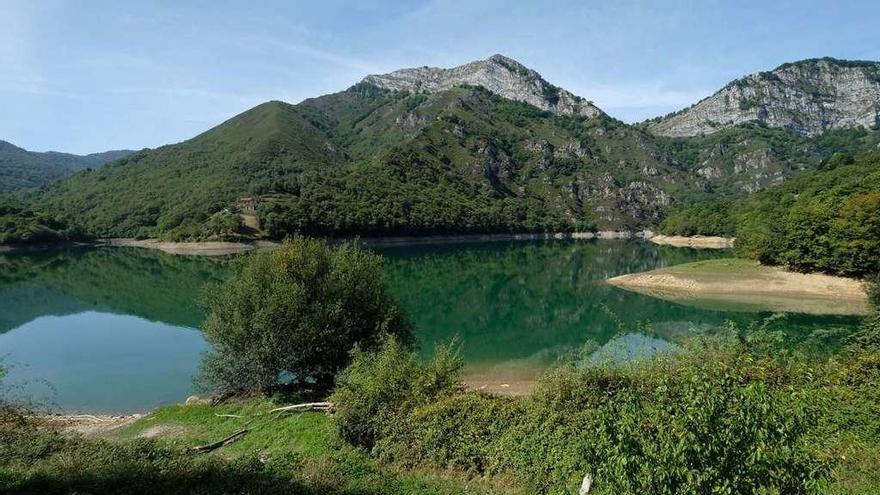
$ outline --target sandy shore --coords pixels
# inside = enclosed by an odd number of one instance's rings
[[[38,417],[48,424],[65,432],[94,436],[106,434],[131,424],[144,416],[143,414],[121,415],[64,414],[46,414]]]
[[[508,241],[558,240],[622,239],[646,239],[658,244],[680,247],[703,248],[732,248],[733,239],[717,237],[687,237],[655,235],[652,231],[613,231],[538,233],[482,234],[415,236],[362,237],[357,239],[360,244],[367,247],[386,247],[420,245],[474,243]],[[205,241],[197,242],[173,242],[154,239],[110,238],[87,242],[29,245],[0,245],[0,252],[50,249],[54,247],[68,247],[111,246],[156,249],[170,254],[183,255],[216,256],[244,253],[258,248],[278,246],[279,242],[263,240],[247,242]],[[340,238],[333,241],[341,241],[346,239]]]
[[[733,247],[735,238],[731,238],[712,236],[667,236],[658,234],[647,238],[652,242],[661,245],[667,245],[677,247],[685,247],[701,249],[728,249]]]
[[[777,267],[767,267],[751,261],[730,259],[697,262],[611,278],[607,283],[629,290],[664,299],[712,309],[743,310],[759,310],[816,314],[860,315],[868,313],[869,309],[864,284],[857,280],[820,274],[806,274],[790,272]]]
[[[105,239],[96,244],[123,247],[133,247],[153,249],[157,249],[170,254],[183,255],[217,256],[243,253],[257,248],[274,246],[279,243],[268,241],[256,241],[247,243],[214,241],[196,242],[170,242],[153,239],[138,240],[134,239]]]
[[[510,241],[552,240],[579,240],[602,239],[644,239],[653,234],[648,231],[600,231],[596,232],[573,232],[539,233],[484,234],[443,235],[427,236],[399,236],[377,237],[362,237],[358,239],[361,244],[370,247],[383,247],[421,245],[471,243]]]

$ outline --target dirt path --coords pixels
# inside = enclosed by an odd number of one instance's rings
[[[858,280],[819,274],[805,274],[789,272],[777,267],[766,267],[750,261],[725,259],[697,262],[640,273],[619,276],[607,280],[609,284],[651,296],[713,309],[744,310],[762,309],[772,311],[823,314],[857,315],[866,314],[869,310],[864,284]]]

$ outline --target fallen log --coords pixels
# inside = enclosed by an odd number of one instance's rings
[[[188,450],[201,453],[207,453],[213,451],[236,441],[246,434],[250,429],[242,429],[216,442],[200,446],[193,447]]]
[[[282,412],[296,412],[319,411],[331,411],[334,407],[333,403],[329,402],[313,402],[311,403],[305,403],[286,406],[281,407],[270,410],[269,413]]]

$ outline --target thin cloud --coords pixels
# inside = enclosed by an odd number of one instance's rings
[[[275,40],[263,40],[265,43],[283,50],[310,58],[316,60],[331,63],[345,68],[359,71],[365,73],[371,73],[382,72],[381,68],[369,62],[356,57],[340,54],[301,43],[291,43]]]

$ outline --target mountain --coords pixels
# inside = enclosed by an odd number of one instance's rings
[[[647,128],[657,135],[673,137],[687,137],[711,133],[745,123],[759,123],[768,127],[785,129],[804,136],[817,136],[827,131],[856,128],[877,129],[880,124],[880,62],[855,61],[821,58],[784,64],[771,71],[754,74],[733,81],[713,95],[682,111],[650,123]]]
[[[244,204],[240,199],[253,196],[261,229],[272,238],[295,232],[319,234],[419,234],[465,232],[549,231],[597,228],[640,228],[657,223],[674,192],[695,187],[681,165],[673,162],[658,147],[650,134],[612,119],[584,100],[547,83],[534,72],[505,57],[495,56],[454,69],[409,69],[382,76],[370,76],[347,90],[292,105],[280,102],[264,103],[188,141],[134,154],[96,170],[82,172],[51,186],[38,199],[41,205],[66,214],[94,234],[104,236],[162,236],[168,238],[200,238],[230,235],[241,230],[235,217]]]
[[[98,167],[109,161],[119,159],[133,152],[128,150],[121,150],[85,155],[78,155],[55,152],[31,152],[4,141],[0,141],[0,194],[18,189],[33,187],[39,187],[67,176],[79,170]]]
[[[820,166],[835,152],[859,153],[880,144],[880,133],[863,128],[833,130],[814,136],[754,123],[739,124],[708,135],[680,138],[654,135],[647,125],[631,126],[611,118],[588,101],[545,81],[539,74],[506,57],[497,55],[451,69],[419,68],[369,76],[345,91],[309,99],[295,105],[274,101],[261,104],[187,141],[133,154],[95,170],[85,170],[29,196],[34,211],[43,212],[70,232],[112,237],[160,237],[168,239],[236,238],[257,235],[280,238],[292,233],[323,235],[416,235],[450,233],[527,232],[650,228],[659,224],[673,206],[716,196],[739,197],[780,183]]]
[[[502,97],[531,104],[537,108],[561,115],[576,115],[595,117],[601,115],[602,111],[584,99],[545,81],[538,73],[503,55],[497,54],[487,59],[473,62],[449,69],[425,67],[398,70],[389,74],[368,76],[362,81],[383,89],[414,92],[434,93],[465,85],[480,86]]]

